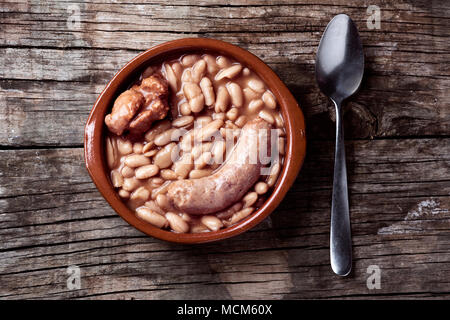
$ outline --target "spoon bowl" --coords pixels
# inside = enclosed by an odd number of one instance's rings
[[[360,85],[363,77],[364,69],[364,57],[362,45],[356,26],[349,16],[341,14],[333,18],[328,25],[319,44],[316,60],[316,79],[319,86],[320,90],[334,101],[341,101],[354,94]]]

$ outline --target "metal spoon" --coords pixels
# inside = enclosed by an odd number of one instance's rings
[[[333,187],[331,217],[330,252],[331,267],[337,275],[345,276],[350,273],[352,266],[352,251],[350,221],[348,199],[346,164],[343,126],[342,101],[355,93],[361,82],[364,70],[364,55],[361,42],[354,22],[346,14],[341,14],[334,17],[327,26],[319,45],[316,60],[316,80],[322,92],[334,102],[336,110],[336,142]]]

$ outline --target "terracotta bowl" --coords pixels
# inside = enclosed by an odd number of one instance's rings
[[[305,155],[306,144],[304,116],[296,101],[279,77],[262,61],[258,57],[243,49],[228,43],[212,39],[194,38],[188,38],[168,42],[158,45],[140,54],[124,66],[111,80],[98,98],[89,116],[85,129],[84,145],[85,149],[85,160],[88,172],[100,192],[115,211],[125,220],[134,227],[150,236],[171,242],[186,243],[202,243],[216,241],[237,235],[255,226],[270,214],[278,206],[293,183],[302,165]],[[179,234],[157,228],[146,222],[141,220],[121,201],[110,180],[105,158],[105,151],[104,144],[106,128],[104,124],[104,117],[111,108],[115,99],[149,65],[189,52],[198,52],[200,51],[209,51],[219,53],[233,58],[257,73],[277,98],[285,123],[287,146],[284,165],[272,193],[261,208],[245,219],[235,225],[213,232],[190,234]]]

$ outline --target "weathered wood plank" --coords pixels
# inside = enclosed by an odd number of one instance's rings
[[[0,297],[5,298],[179,298],[249,298],[394,297],[445,297],[450,291],[450,256],[448,243],[450,239],[450,139],[425,139],[405,140],[354,141],[347,144],[354,253],[354,273],[350,278],[342,279],[333,275],[329,267],[328,237],[332,168],[332,142],[320,141],[309,144],[306,163],[288,197],[271,217],[254,229],[242,235],[219,243],[196,246],[175,245],[148,238],[128,225],[115,214],[97,192],[84,168],[82,149],[74,148],[47,150],[0,150],[0,248]],[[377,264],[382,269],[382,289],[369,291],[366,286],[366,267]],[[82,273],[82,290],[68,291],[66,268],[70,265],[79,265]]]
[[[381,30],[368,30],[366,23],[368,2],[364,1],[303,1],[299,3],[257,0],[220,2],[177,0],[166,3],[87,1],[5,1],[0,4],[0,266],[0,298],[128,298],[164,299],[297,298],[450,298],[450,138],[450,94],[448,0],[370,2],[381,8]],[[113,212],[96,190],[85,170],[81,146],[84,123],[95,99],[115,72],[133,56],[158,43],[187,36],[217,38],[242,46],[265,60],[282,78],[299,101],[307,118],[309,146],[305,166],[286,199],[271,217],[249,232],[222,242],[198,246],[174,245],[149,238],[129,226]],[[349,13],[358,25],[366,52],[366,76],[360,91],[346,106],[346,137],[355,140],[347,142],[349,184],[355,262],[353,275],[345,279],[334,276],[329,267],[328,237],[333,156],[334,110],[314,84],[314,54],[323,29],[332,16],[342,12]],[[66,268],[77,264],[81,269],[82,289],[68,291]],[[368,265],[378,265],[382,270],[380,291],[366,288]],[[67,22],[71,3],[80,7],[80,29],[68,29]],[[406,139],[429,136],[435,139]],[[65,146],[58,149],[45,146]]]
[[[176,34],[208,35],[229,32],[243,33],[321,32],[331,16],[344,11],[353,17],[363,31],[367,31],[366,22],[368,15],[366,11],[368,4],[364,1],[355,1],[350,5],[344,1],[304,1],[297,3],[286,1],[264,1],[252,3],[223,4],[219,1],[196,2],[174,1],[169,4],[163,3],[111,3],[107,1],[81,3],[70,1],[32,1],[29,5],[13,5],[4,9],[2,22],[5,26],[2,44],[9,46],[27,46],[84,47],[146,49],[151,41],[167,41],[167,37],[177,37]],[[382,25],[393,35],[381,34],[382,39],[390,39],[390,35],[402,40],[417,33],[425,35],[423,40],[428,41],[432,38],[448,34],[445,15],[440,14],[449,8],[445,1],[415,1],[412,5],[411,1],[399,1],[394,3],[374,3],[381,8],[383,21],[387,26]],[[79,10],[80,26],[71,29],[67,22],[74,14],[68,9],[74,4]],[[160,34],[168,33],[162,40]],[[132,32],[134,37],[126,37]],[[156,33],[150,37],[147,33]],[[246,39],[242,44],[249,44]],[[421,44],[426,49],[426,42]]]
[[[33,145],[81,145],[84,123],[96,98],[113,74],[135,54],[125,51],[87,52],[83,50],[75,52],[71,51],[23,49],[6,52],[0,59],[13,65],[17,61],[15,69],[22,68],[28,57],[39,56],[32,63],[33,69],[16,77],[25,79],[0,80],[0,86],[3,92],[0,98],[0,119],[4,124],[0,129],[0,145],[26,146]],[[450,102],[448,91],[449,78],[430,80],[422,76],[408,76],[391,73],[384,75],[369,70],[366,81],[360,91],[346,107],[347,138],[365,138],[375,136],[408,136],[447,135],[450,131],[450,113],[447,107]],[[321,95],[313,82],[314,76],[313,66],[285,63],[271,65],[287,84],[298,100],[307,118],[309,138],[332,139],[334,132],[334,111],[326,98]],[[66,61],[72,61],[66,71],[58,73],[58,69]],[[47,81],[33,81],[36,76],[39,80],[39,73],[41,78],[45,75]],[[14,59],[18,54],[22,59]],[[413,92],[409,88],[417,88]]]
[[[365,46],[366,58],[366,79],[359,93],[346,108],[347,138],[407,136],[448,135],[450,131],[450,113],[446,106],[450,104],[448,92],[450,85],[449,75],[448,20],[443,13],[449,11],[448,1],[420,1],[412,3],[405,1],[378,4],[382,11],[382,26],[380,30],[369,30],[366,25],[367,3],[362,1],[349,5],[334,1],[317,3],[310,1],[302,3],[252,1],[245,5],[234,1],[225,6],[218,2],[201,2],[193,4],[188,1],[176,1],[170,5],[155,3],[120,3],[94,2],[78,3],[54,1],[32,2],[6,3],[1,12],[0,63],[6,67],[0,69],[0,110],[0,121],[5,124],[0,129],[0,146],[61,145],[79,146],[82,142],[83,125],[90,109],[100,91],[115,72],[131,58],[143,50],[161,42],[187,36],[201,36],[212,37],[238,44],[264,59],[284,80],[299,101],[306,114],[310,138],[331,139],[334,131],[333,109],[314,84],[314,54],[323,29],[331,16],[342,11],[349,13],[357,22]],[[67,28],[68,7],[71,3],[80,6],[80,30],[71,30]]]

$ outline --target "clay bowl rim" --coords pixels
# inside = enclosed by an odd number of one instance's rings
[[[255,226],[276,209],[295,180],[305,158],[306,144],[304,116],[297,102],[285,85],[269,66],[253,54],[239,47],[223,41],[204,38],[185,38],[162,43],[149,49],[135,57],[116,73],[97,99],[91,111],[85,127],[84,146],[85,163],[88,171],[97,188],[108,203],[124,220],[142,232],[152,237],[171,242],[188,244],[212,242],[232,237],[242,233]],[[285,123],[287,145],[283,167],[272,193],[262,206],[248,217],[232,226],[216,231],[192,234],[188,233],[183,234],[162,230],[140,219],[123,203],[114,189],[107,174],[104,150],[104,134],[106,130],[103,119],[118,93],[126,89],[132,79],[147,66],[172,54],[205,51],[215,52],[229,56],[245,65],[258,74],[274,94],[280,106]]]

